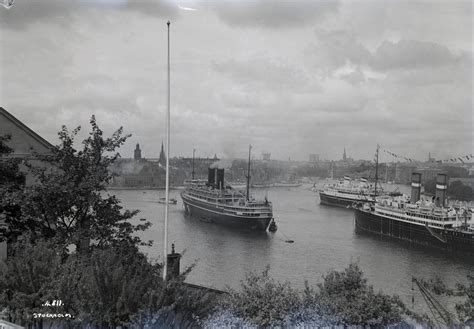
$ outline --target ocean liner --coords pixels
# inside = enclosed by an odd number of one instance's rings
[[[455,252],[472,255],[474,254],[474,226],[473,209],[457,206],[446,206],[447,175],[438,173],[436,185],[436,195],[430,200],[420,200],[421,178],[421,173],[412,173],[412,189],[411,196],[387,197],[379,198],[375,204],[366,203],[355,211],[355,222],[356,232],[371,232],[382,236],[386,236],[404,240],[419,244]]]
[[[208,168],[208,180],[199,180],[193,179],[189,181],[186,188],[181,194],[186,213],[205,221],[212,222],[229,226],[260,231],[265,231],[268,229],[272,231],[276,230],[276,225],[273,218],[272,205],[267,199],[263,200],[257,200],[252,197],[249,192],[250,172],[250,150],[249,153],[249,166],[247,178],[247,194],[227,184],[224,180],[224,169],[216,168]]]
[[[374,186],[369,185],[365,178],[361,178],[359,182],[352,181],[349,177],[345,176],[343,181],[341,181],[336,184],[328,185],[324,186],[323,190],[319,192],[320,199],[320,203],[326,205],[344,207],[349,207],[358,202],[369,202],[374,203],[375,201],[376,193],[380,193],[381,189],[377,192]]]
[[[319,192],[320,199],[320,203],[324,205],[343,207],[349,208],[358,203],[364,202],[371,203],[375,203],[378,196],[399,196],[401,193],[395,191],[391,192],[384,192],[378,181],[378,160],[379,146],[377,145],[375,157],[375,181],[373,184],[369,184],[367,178],[361,178],[358,182],[351,180],[349,176],[344,176],[344,179],[337,184],[327,185]]]

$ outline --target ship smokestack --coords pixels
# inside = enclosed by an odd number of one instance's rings
[[[448,183],[448,179],[446,174],[438,174],[437,176],[436,183],[436,187],[435,202],[436,206],[441,207],[445,207],[446,198],[446,194]]]
[[[415,203],[420,199],[421,183],[421,173],[412,173],[411,193],[411,203]]]
[[[209,168],[208,171],[208,185],[213,186],[215,184],[216,180],[215,178],[216,174],[216,169],[214,168]]]

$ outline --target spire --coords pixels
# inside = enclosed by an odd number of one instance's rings
[[[346,159],[346,151],[344,146],[343,159],[343,161],[346,161],[347,157]]]
[[[166,154],[165,156],[163,141],[162,142],[161,149],[159,157],[159,164],[162,164],[160,165],[165,166],[166,162]]]

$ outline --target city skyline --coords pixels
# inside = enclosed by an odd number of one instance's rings
[[[166,21],[171,19],[171,156],[191,155],[194,147],[203,157],[244,158],[250,143],[256,158],[267,152],[275,159],[308,160],[309,154],[319,154],[321,159],[337,160],[341,158],[343,149],[354,159],[372,159],[377,143],[394,153],[418,160],[425,160],[429,152],[436,159],[464,156],[473,150],[472,73],[472,5],[470,1],[417,1],[403,2],[381,1],[323,1],[269,2],[258,0],[245,2],[175,1],[149,1],[105,0],[64,2],[52,0],[31,2],[16,0],[11,8],[0,7],[1,78],[0,99],[3,107],[53,144],[57,144],[57,134],[63,123],[71,129],[80,124],[86,134],[90,115],[96,115],[98,123],[109,135],[120,126],[133,135],[120,151],[123,156],[133,153],[136,143],[140,143],[144,154],[159,154],[165,131],[166,89]]]

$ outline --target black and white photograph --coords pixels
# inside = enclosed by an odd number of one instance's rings
[[[14,329],[307,328],[474,328],[474,212],[473,1],[465,0],[0,0],[0,328]]]

